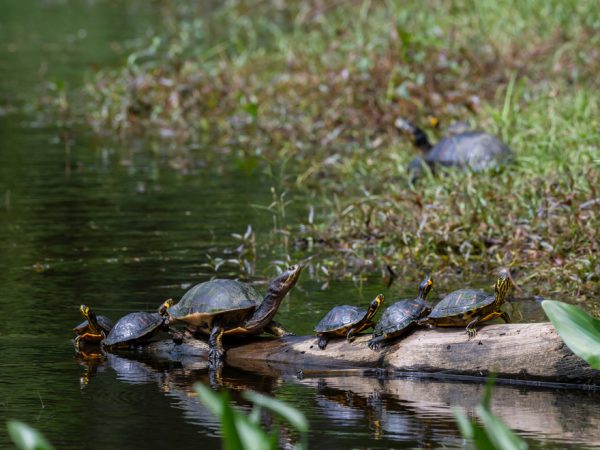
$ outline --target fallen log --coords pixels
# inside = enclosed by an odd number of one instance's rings
[[[360,336],[351,344],[342,339],[332,339],[325,350],[319,350],[316,336],[291,336],[278,339],[266,338],[227,339],[226,364],[236,367],[256,371],[274,370],[293,373],[300,371],[328,370],[339,368],[376,368],[387,369],[392,372],[411,372],[483,377],[492,372],[496,372],[499,378],[515,380],[530,380],[600,386],[600,371],[595,370],[569,350],[550,323],[524,323],[520,324],[495,324],[481,327],[476,337],[469,340],[464,331],[454,328],[421,329],[377,352],[370,350],[366,344],[370,336]],[[178,345],[166,340],[148,344],[144,351],[174,359],[194,359],[206,357],[208,347],[205,341],[189,339]]]

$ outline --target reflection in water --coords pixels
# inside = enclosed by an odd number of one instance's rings
[[[248,389],[281,398],[304,411],[311,423],[311,429],[320,430],[319,435],[311,434],[311,443],[320,448],[328,442],[333,446],[412,447],[460,446],[465,444],[456,429],[452,408],[462,408],[472,417],[483,392],[482,384],[465,382],[383,377],[382,372],[347,370],[305,374],[301,377],[275,371],[264,373],[247,372],[226,367],[218,386],[228,390],[234,403],[247,412],[251,407],[239,394]],[[600,392],[507,386],[499,385],[494,390],[492,410],[521,435],[531,441],[550,441],[558,445],[584,444],[588,446],[600,446],[600,411],[597,407]],[[219,436],[219,423],[198,401],[193,388],[194,383],[215,384],[210,378],[205,361],[201,360],[155,357],[129,351],[120,355],[91,353],[79,356],[80,365],[86,365],[85,384],[95,377],[107,377],[109,367],[116,373],[116,379],[127,384],[153,383],[163,395],[172,400],[171,406],[182,411],[186,422],[202,427],[212,436]],[[282,433],[289,441],[290,433]]]

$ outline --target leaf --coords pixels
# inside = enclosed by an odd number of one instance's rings
[[[473,424],[468,418],[464,412],[457,408],[454,408],[453,412],[458,426],[459,430],[464,438],[469,439],[473,439],[474,433]]]
[[[567,346],[578,356],[583,359],[595,369],[600,370],[600,320],[596,319],[578,307],[561,302],[549,300],[543,300],[542,306],[546,314]]]
[[[485,434],[493,446],[493,448],[505,450],[524,450],[528,448],[527,443],[509,429],[503,422],[503,421],[494,415],[486,408],[482,406],[477,406],[477,413],[485,428]]]
[[[464,438],[472,440],[475,446],[479,450],[495,450],[495,448],[488,436],[485,429],[475,421],[468,418],[465,413],[458,409],[454,409],[454,415],[461,433]]]
[[[248,417],[231,406],[227,392],[217,395],[209,388],[200,383],[196,383],[195,389],[200,399],[207,408],[216,416],[220,419],[224,443],[224,449],[229,450],[243,450],[247,449],[256,450],[269,450],[278,448],[269,446],[272,440],[271,436],[264,432],[259,423],[255,423]]]
[[[222,432],[224,441],[224,448],[227,450],[244,450],[241,439],[236,427],[234,415],[237,413],[231,408],[226,394],[220,396],[215,393],[209,388],[197,382],[195,389],[201,401],[214,415],[220,419]]]
[[[243,394],[246,399],[251,401],[256,405],[261,406],[277,414],[293,426],[297,431],[304,433],[308,432],[308,422],[304,414],[297,409],[278,399],[270,397],[268,397],[252,391],[247,391]]]
[[[53,450],[54,448],[45,438],[40,432],[25,423],[17,421],[8,421],[7,426],[8,432],[11,438],[17,447],[22,450]]]

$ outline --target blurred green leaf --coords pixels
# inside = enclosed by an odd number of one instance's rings
[[[585,360],[595,369],[600,370],[600,320],[596,319],[578,307],[561,302],[549,300],[543,300],[542,306],[546,314],[567,346],[578,356]]]
[[[276,450],[278,446],[278,442],[277,433],[266,433],[262,428],[258,419],[260,413],[252,413],[249,417],[232,407],[227,392],[220,394],[216,394],[209,388],[198,382],[195,387],[199,397],[202,402],[216,416],[220,419],[223,436],[223,448],[226,450]]]
[[[476,409],[477,415],[483,426],[476,421],[469,419],[464,412],[457,409],[454,410],[454,415],[459,429],[463,437],[471,440],[477,449],[482,450],[512,450],[514,449],[523,450],[528,448],[527,443],[514,433],[504,424],[502,420],[492,414],[490,410],[491,399],[492,393],[496,378],[496,374],[491,374],[487,379],[484,393],[481,401]]]
[[[25,423],[17,421],[9,421],[7,424],[8,433],[17,447],[22,450],[53,450],[54,448],[45,438],[40,432]]]
[[[304,433],[308,431],[308,422],[305,416],[297,409],[288,405],[284,402],[275,398],[265,396],[255,392],[247,391],[243,394],[246,399],[251,401],[255,404],[263,407],[280,416],[297,430]]]
[[[490,448],[506,450],[523,450],[528,448],[528,444],[515,434],[504,424],[502,420],[492,414],[488,409],[481,405],[477,407],[477,414],[485,427],[484,432],[486,440],[480,441],[486,445],[484,446],[479,446],[479,442],[477,442],[477,448]],[[478,441],[478,437],[476,433],[475,440]],[[487,446],[491,444],[491,448]]]

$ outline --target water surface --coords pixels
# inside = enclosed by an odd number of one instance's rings
[[[0,328],[0,448],[11,447],[2,424],[9,419],[21,419],[40,429],[60,449],[146,448],[220,448],[219,425],[193,395],[193,383],[209,381],[202,361],[163,361],[141,357],[129,359],[113,355],[95,358],[74,354],[71,328],[79,322],[78,305],[84,302],[114,319],[134,310],[153,310],[167,297],[179,298],[191,284],[212,278],[211,257],[233,258],[240,242],[231,233],[243,233],[250,223],[257,234],[271,232],[271,215],[250,205],[269,205],[273,180],[258,171],[237,166],[201,164],[185,174],[173,170],[148,143],[121,144],[95,137],[81,125],[70,130],[67,141],[59,125],[43,123],[31,103],[47,78],[71,87],[79,85],[92,65],[114,65],[122,56],[114,52],[115,45],[143,35],[149,27],[161,28],[161,12],[157,3],[116,1],[104,2],[11,0],[0,3]],[[311,375],[301,380],[285,372],[253,373],[226,368],[223,383],[239,406],[248,409],[238,392],[248,388],[284,399],[305,412],[311,423],[311,448],[380,448],[464,446],[454,423],[451,407],[458,406],[472,412],[483,391],[480,383],[418,379],[382,379],[375,374]],[[535,446],[599,446],[600,421],[597,392],[498,386],[493,409]],[[367,304],[377,294],[414,296],[415,286],[404,286],[400,280],[389,291],[378,278],[361,286],[348,282],[333,283],[325,292],[305,275],[281,308],[277,319],[299,334],[307,334],[328,309],[339,303]],[[523,320],[543,320],[536,302],[520,303]],[[239,276],[242,270],[232,264],[221,267],[220,276]],[[261,272],[275,273],[266,261],[257,261]]]

